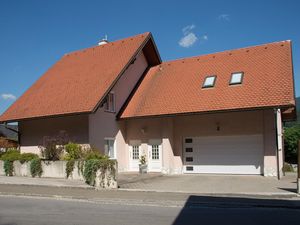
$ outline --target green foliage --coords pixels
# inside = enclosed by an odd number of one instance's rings
[[[40,157],[36,154],[32,153],[22,153],[21,155],[20,153],[19,159],[20,163],[28,162],[32,160],[33,159],[37,159]]]
[[[66,174],[67,178],[71,175],[72,175],[74,169],[75,161],[74,159],[71,159],[67,161],[66,166]]]
[[[140,159],[140,164],[142,165],[146,165],[146,156],[144,155],[142,155]]]
[[[294,172],[294,169],[291,164],[285,163],[284,162],[283,169],[282,168],[283,172]]]
[[[58,135],[54,136],[46,136],[43,138],[43,142],[41,146],[39,146],[42,156],[47,160],[58,160],[60,159],[64,149],[64,145],[65,145],[69,142],[69,138],[66,132],[64,131],[60,131]]]
[[[4,164],[3,168],[4,166],[5,175],[8,176],[13,176],[14,169],[13,162],[14,161],[6,160],[5,159]]]
[[[20,155],[20,151],[16,149],[9,149],[8,151],[1,156],[1,160],[8,161],[12,161],[12,162],[16,160],[19,160]]]
[[[32,159],[30,163],[30,170],[32,177],[37,177],[35,176],[41,177],[41,176],[43,172],[42,168],[41,159],[37,158],[38,159]]]
[[[103,160],[108,159],[109,159],[109,157],[100,153],[99,151],[95,149],[90,149],[92,150],[87,151],[84,157],[84,158],[87,162],[87,160],[96,159],[100,159],[98,160],[105,159]]]
[[[103,181],[105,174],[108,169],[112,173],[114,177],[115,175],[115,167],[116,161],[105,158],[101,159],[90,159],[85,162],[84,171],[83,175],[87,184],[94,186],[95,184],[95,180],[97,171],[100,170],[102,175],[102,181]]]
[[[67,161],[69,159],[80,159],[82,156],[83,155],[81,146],[80,145],[75,143],[70,142],[66,145],[65,145],[66,157]]]
[[[297,124],[291,127],[285,128],[284,137],[285,156],[286,161],[292,163],[297,163],[297,156],[298,142],[300,138],[300,124]]]

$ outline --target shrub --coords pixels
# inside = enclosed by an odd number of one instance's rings
[[[75,161],[74,159],[71,159],[67,161],[66,166],[66,174],[67,178],[71,175],[72,175],[74,169]]]
[[[16,160],[19,160],[20,155],[20,151],[16,149],[9,149],[6,153],[2,154],[1,159],[1,160],[8,161],[12,161],[12,162]]]
[[[30,163],[30,170],[32,177],[37,177],[35,176],[41,177],[41,176],[43,172],[42,168],[41,159],[37,158],[36,159],[32,159]]]
[[[87,160],[96,159],[100,159],[98,160],[105,159],[109,159],[109,157],[100,153],[99,151],[95,149],[90,149],[92,150],[88,150],[85,155],[84,158],[87,162]]]
[[[65,145],[66,157],[68,159],[79,159],[81,158],[83,154],[82,153],[82,149],[80,145],[75,143],[70,142],[66,145]]]
[[[297,163],[297,156],[298,142],[300,138],[300,124],[297,124],[291,127],[285,128],[284,137],[284,138],[285,158],[287,162],[292,163]]]
[[[288,163],[284,163],[283,168],[283,170],[282,168],[283,172],[294,172],[294,169],[292,165]]]
[[[46,136],[43,138],[43,142],[41,146],[38,147],[41,149],[41,153],[43,157],[44,158],[48,160],[59,160],[62,154],[64,149],[64,145],[68,143],[69,142],[69,138],[66,132],[64,131],[60,131],[58,135],[52,137],[48,136]]]
[[[14,169],[13,162],[14,161],[6,160],[4,162],[4,167],[5,175],[8,176],[13,176]]]
[[[36,154],[32,153],[22,153],[21,155],[20,153],[19,159],[20,163],[28,162],[32,160],[33,159],[37,159],[40,157]]]
[[[109,170],[112,172],[113,176],[115,176],[115,165],[116,161],[105,158],[103,159],[90,159],[85,162],[84,171],[83,175],[86,183],[93,186],[95,185],[95,181],[97,170],[100,170],[102,175],[102,182],[103,182],[105,175],[106,171]]]

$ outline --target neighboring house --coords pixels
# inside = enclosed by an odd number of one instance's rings
[[[8,125],[4,126],[3,124],[0,124],[0,151],[2,151],[4,149],[16,147],[18,147],[18,126],[16,125]]]
[[[110,43],[102,43],[98,46],[66,54],[12,105],[0,118],[1,122],[19,122],[21,152],[37,152],[39,143],[44,136],[55,135],[61,130],[65,130],[78,143],[94,146],[111,157],[118,160],[120,171],[138,171],[139,158],[143,155],[147,156],[148,168],[149,172],[178,173],[262,174],[266,176],[277,176],[281,174],[283,163],[282,122],[296,119],[291,45],[291,41],[285,41],[166,62],[162,63],[151,33],[146,33]]]

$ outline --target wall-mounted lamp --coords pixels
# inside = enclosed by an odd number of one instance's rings
[[[219,131],[220,131],[220,123],[218,121],[216,124],[216,130]]]
[[[144,127],[141,128],[141,133],[144,134],[147,132],[147,129]]]

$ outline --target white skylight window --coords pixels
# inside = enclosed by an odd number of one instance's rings
[[[216,78],[216,76],[214,75],[210,76],[208,76],[206,77],[202,86],[202,88],[205,88],[214,87]]]
[[[231,79],[229,84],[232,85],[238,84],[242,84],[243,78],[243,74],[244,76],[243,72],[235,72],[237,73],[232,73],[231,75]]]

